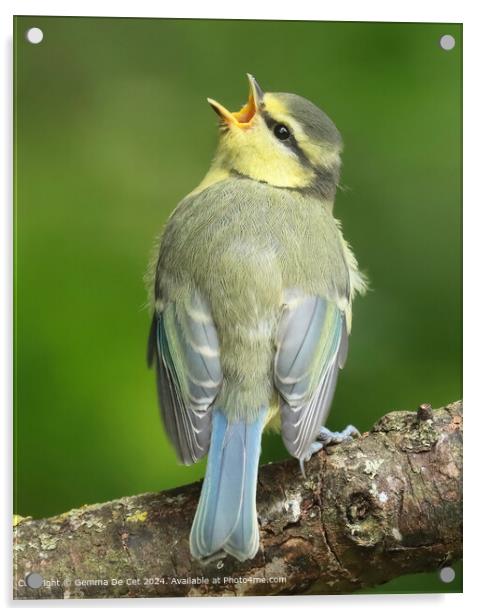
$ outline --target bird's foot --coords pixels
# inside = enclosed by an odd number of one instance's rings
[[[328,445],[337,444],[347,441],[353,440],[355,438],[360,437],[360,433],[357,428],[351,425],[347,425],[345,429],[340,432],[333,432],[324,427],[321,428],[319,434],[316,441],[321,443],[324,448]]]
[[[305,462],[308,462],[314,454],[318,452],[322,449],[330,445],[338,444],[346,441],[350,441],[360,436],[360,432],[353,425],[348,425],[345,429],[340,432],[333,432],[325,427],[322,427],[317,438],[310,446],[305,457],[299,460],[301,470],[303,477],[306,477],[304,466]]]

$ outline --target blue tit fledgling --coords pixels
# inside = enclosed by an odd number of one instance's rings
[[[168,220],[152,270],[153,319],[149,340],[149,361],[155,365],[161,411],[167,433],[182,463],[191,464],[208,454],[207,470],[190,536],[191,554],[198,560],[224,551],[241,561],[254,557],[260,547],[256,508],[256,487],[262,432],[268,425],[280,429],[285,448],[303,464],[326,443],[338,442],[357,433],[350,425],[341,433],[332,433],[323,427],[334,393],[338,372],[346,360],[353,297],[365,289],[365,280],[332,212],[340,170],[341,136],[332,121],[310,101],[291,93],[264,93],[251,75],[249,99],[239,112],[233,113],[214,100],[207,99],[220,118],[220,140],[211,166],[202,183],[181,201]]]

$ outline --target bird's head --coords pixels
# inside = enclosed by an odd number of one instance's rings
[[[250,88],[248,102],[237,112],[230,112],[214,99],[207,99],[220,118],[221,135],[218,149],[213,166],[230,174],[246,177],[278,187],[317,192],[327,199],[333,199],[339,175],[342,140],[337,128],[327,115],[307,99],[294,94],[284,93],[264,93],[253,76],[248,74]]]

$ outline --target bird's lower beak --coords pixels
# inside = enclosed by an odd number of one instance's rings
[[[263,98],[264,94],[258,83],[252,75],[248,73],[248,77],[250,89],[249,93],[248,102],[237,112],[230,112],[222,105],[209,97],[207,100],[214,110],[220,117],[224,123],[246,129],[250,127]]]

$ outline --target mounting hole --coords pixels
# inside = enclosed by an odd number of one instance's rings
[[[450,34],[446,34],[441,37],[439,42],[440,46],[443,50],[448,51],[452,50],[455,46],[456,42],[454,37]]]
[[[454,581],[455,577],[455,572],[453,568],[451,567],[445,567],[440,570],[439,575],[441,581],[445,583],[450,583]]]
[[[29,29],[26,33],[26,40],[32,44],[39,44],[43,39],[43,32],[40,28],[34,27]]]
[[[36,573],[31,573],[26,576],[26,583],[28,587],[33,589],[37,589],[41,587],[43,583],[43,578],[40,574]]]

